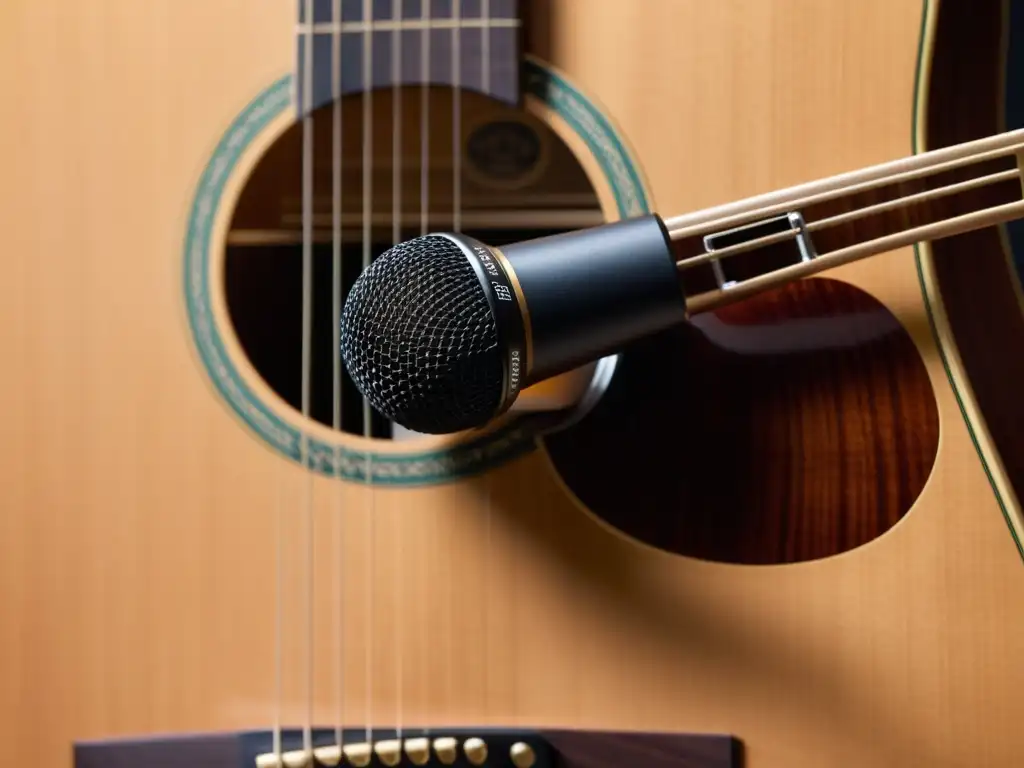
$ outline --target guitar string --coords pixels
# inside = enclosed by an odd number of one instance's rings
[[[453,182],[453,231],[457,233],[461,232],[462,219],[461,210],[461,114],[462,110],[460,89],[461,83],[461,0],[453,0],[452,11],[453,16],[452,37],[452,144]]]
[[[341,85],[342,0],[332,0],[331,18],[334,23],[332,29],[331,69],[332,83],[332,344],[331,348],[332,370],[332,425],[338,440],[342,429],[342,378],[340,348],[340,318],[342,307],[343,270],[342,255],[342,202],[343,135]],[[344,585],[344,540],[342,449],[340,443],[335,447],[336,503],[334,514],[336,556],[335,561],[334,635],[336,645],[333,652],[336,664],[336,687],[337,705],[335,737],[340,755],[344,745]]]
[[[490,716],[490,658],[491,646],[490,642],[491,606],[490,594],[492,579],[491,569],[492,555],[492,536],[491,471],[484,472],[484,522],[485,532],[483,568],[483,622],[484,636],[483,669],[483,709]],[[481,35],[481,86],[484,94],[489,94],[490,88],[490,0],[482,0],[481,14],[482,18]]]
[[[282,760],[283,678],[283,622],[284,586],[283,582],[284,558],[283,543],[287,501],[288,496],[285,470],[278,472],[278,481],[275,522],[275,610],[274,633],[274,704],[272,742],[272,750],[279,766]]]
[[[461,230],[461,203],[460,128],[461,110],[460,85],[461,49],[460,16],[461,11],[460,0],[452,0],[451,55],[451,88],[452,110],[451,116],[452,130],[451,141],[452,163],[452,231],[458,234]],[[455,563],[459,560],[452,556],[446,564],[447,588],[448,596],[445,619],[446,673],[445,677],[447,700],[450,714],[455,707],[455,676],[457,666],[455,662],[455,633],[454,624],[456,593]]]
[[[272,750],[279,765],[282,760],[282,728],[284,701],[283,662],[284,566],[284,538],[286,507],[287,508],[286,475],[283,469],[279,476],[276,510],[275,541],[275,610],[274,633],[275,660],[274,667],[274,705],[272,739]],[[299,85],[302,90],[302,101],[308,106],[310,95],[312,45],[311,36],[301,33],[299,39],[304,44],[303,77]],[[305,20],[312,30],[312,0],[306,0],[304,7]],[[304,120],[303,133],[303,155],[305,159],[308,134],[308,125]],[[304,447],[304,440],[300,435],[300,452]]]
[[[393,109],[392,120],[392,242],[394,246],[402,241],[402,145],[402,92],[401,87],[402,3],[396,0],[393,4],[393,19],[395,23],[391,38],[391,69]],[[396,716],[395,727],[397,744],[402,744],[403,686],[402,608],[403,586],[403,539],[400,521],[401,515],[397,509],[392,509],[394,531],[394,579],[395,585],[394,608],[395,675],[396,695]]]
[[[420,154],[420,230],[421,237],[429,233],[429,139],[430,73],[431,33],[430,29],[431,17],[431,0],[423,0],[423,10],[424,23],[421,33],[421,59],[420,63],[422,83],[421,97]]]
[[[314,560],[313,480],[310,462],[308,423],[310,416],[312,310],[312,244],[313,146],[312,75],[315,20],[312,0],[306,0],[306,22],[310,31],[305,40],[303,82],[302,197],[302,295],[301,406],[303,425],[300,435],[300,453],[304,484],[304,520],[305,546],[304,561],[306,582],[305,599],[305,629],[306,713],[303,730],[303,751],[312,758],[312,740],[314,668],[313,651],[314,635],[313,618]]]
[[[373,482],[372,449],[372,415],[369,399],[363,396],[363,431],[366,447],[365,478],[368,491],[367,548],[367,608],[365,662],[366,666],[366,743],[371,746],[373,741],[373,661],[375,577],[375,489]],[[373,154],[372,131],[372,110],[373,22],[373,0],[363,0],[364,31],[363,36],[363,95],[362,160],[363,168],[362,265],[364,270],[370,266],[372,256],[371,249],[372,227],[372,166]]]
[[[422,14],[424,23],[421,32],[421,54],[420,63],[421,77],[420,132],[420,233],[422,237],[429,233],[429,196],[430,186],[429,181],[430,125],[429,121],[430,107],[431,53],[431,31],[430,27],[432,16],[431,0],[423,0]],[[439,527],[438,513],[435,509],[432,514],[435,530]],[[430,734],[429,723],[424,730],[424,734]]]

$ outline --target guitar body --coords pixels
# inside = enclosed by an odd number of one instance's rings
[[[622,353],[604,399],[574,426],[539,437],[515,417],[468,436],[373,437],[350,390],[354,428],[332,427],[324,386],[312,397],[326,419],[309,419],[270,361],[276,317],[298,317],[299,280],[277,282],[293,303],[274,303],[275,264],[297,264],[303,250],[272,251],[300,231],[302,149],[295,2],[122,0],[104,3],[10,2],[2,13],[0,56],[9,102],[0,130],[5,247],[0,313],[4,353],[0,455],[0,726],[10,763],[70,766],[72,744],[86,739],[289,725],[533,727],[733,735],[751,768],[902,765],[1015,767],[1024,748],[1024,575],[1020,547],[1024,469],[1024,305],[1014,267],[1016,229],[988,230],[869,258],[719,312]],[[526,4],[520,103],[467,92],[462,102],[466,141],[521,113],[523,151],[544,166],[545,202],[573,227],[558,199],[582,199],[580,220],[682,213],[1019,126],[1013,55],[1024,46],[1024,23],[999,2],[954,3],[551,0]],[[418,90],[407,88],[407,120],[395,120],[388,89],[377,90],[369,113],[356,89],[344,97],[344,207],[357,275],[368,196],[389,230],[389,173],[373,175],[375,193],[358,172],[367,113],[380,168],[390,168],[392,125],[400,123],[410,164],[417,160]],[[330,270],[332,105],[320,99],[314,129],[317,214],[326,212],[326,277]],[[452,99],[440,83],[431,115],[437,198],[452,196]],[[468,150],[462,194],[466,211],[488,191],[529,190],[536,177],[501,186],[502,166]],[[278,341],[280,367],[299,372],[299,338],[289,330]],[[419,175],[406,183],[409,237],[418,227]],[[451,228],[446,201],[430,228]]]

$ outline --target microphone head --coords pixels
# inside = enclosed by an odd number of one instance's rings
[[[686,306],[666,228],[655,214],[577,231],[548,236],[492,248],[462,234],[436,233],[400,243],[381,255],[354,283],[340,320],[342,359],[355,384],[378,412],[414,432],[446,434],[482,426],[510,408],[523,388],[623,348],[632,341],[686,319]]]
[[[381,255],[360,275],[349,294],[340,321],[340,350],[344,363],[357,388],[379,413],[412,431],[431,434],[445,434],[481,426],[498,413],[505,395],[505,362],[494,309],[474,264],[456,241],[446,235],[428,235],[398,244]]]

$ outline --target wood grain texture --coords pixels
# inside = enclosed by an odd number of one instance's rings
[[[938,411],[939,443],[931,473],[910,511],[885,534],[853,552],[808,562],[755,567],[710,562],[655,551],[610,531],[573,500],[540,450],[476,478],[424,486],[372,488],[307,475],[250,433],[210,383],[192,345],[182,301],[182,235],[198,179],[232,119],[294,64],[294,3],[289,0],[110,0],[104,3],[7,1],[0,12],[0,71],[10,107],[0,123],[0,208],[5,218],[0,331],[6,361],[0,380],[0,733],[11,764],[67,767],[75,740],[268,726],[278,712],[285,723],[469,724],[736,734],[751,768],[798,768],[921,765],[942,768],[1017,768],[1024,748],[1024,571],[928,324],[913,249],[903,249],[828,274],[870,293],[894,315],[920,350]],[[525,41],[604,109],[633,153],[656,209],[671,215],[908,155],[923,7],[921,2],[688,1],[536,0],[529,11],[546,22]],[[590,150],[558,117],[551,124],[581,156],[607,212],[616,210]],[[282,559],[282,692],[274,687],[278,544]],[[307,502],[313,508],[312,628],[307,618]],[[649,477],[622,474],[620,484],[643,489]],[[227,187],[230,195],[244,184],[244,167]],[[423,440],[422,451],[452,443]]]
[[[910,336],[884,306],[863,291],[835,280],[809,279],[694,319],[693,324],[637,343],[625,353],[608,392],[591,415],[578,424],[545,440],[556,471],[584,506],[617,529],[649,545],[693,557],[747,564],[784,563],[827,557],[858,547],[890,529],[912,507],[930,474],[938,446],[938,414],[927,371]],[[644,478],[643,483],[622,483],[622,476]]]

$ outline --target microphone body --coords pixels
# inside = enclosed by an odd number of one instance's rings
[[[631,342],[687,320],[687,305],[666,227],[656,214],[494,248],[462,234],[436,233],[400,243],[381,255],[357,280],[349,294],[340,321],[342,359],[356,386],[378,411],[410,431],[441,434],[482,426],[509,409],[523,389],[614,353]]]
[[[521,389],[620,350],[628,343],[687,320],[686,303],[664,223],[656,214],[516,243],[497,248],[463,235],[444,234],[459,247],[471,263],[490,302],[504,359],[504,385],[495,416],[509,409]]]

